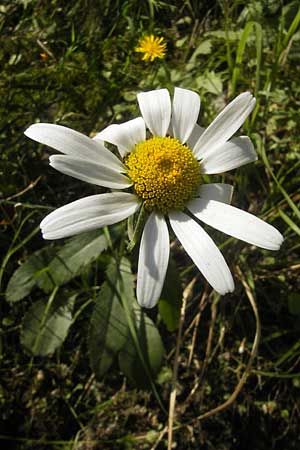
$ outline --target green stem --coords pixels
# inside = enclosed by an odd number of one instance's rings
[[[135,326],[132,315],[132,311],[130,308],[126,297],[120,293],[119,295],[122,305],[124,309],[131,336],[133,341],[140,360],[142,364],[146,374],[149,380],[151,388],[156,399],[159,405],[163,412],[167,415],[167,412],[163,404],[159,394],[153,381],[151,373],[143,355],[143,354],[137,335]],[[124,289],[120,289],[121,293]]]
[[[133,224],[132,221],[128,222],[128,228],[132,227],[133,229],[133,230],[129,230],[130,234],[131,234],[130,241],[127,246],[127,251],[130,253],[132,251],[140,237],[142,233],[144,226],[146,214],[144,207],[145,206],[142,206],[139,212],[139,213],[136,224],[135,224],[134,228],[133,228]],[[130,237],[129,233],[128,234]]]

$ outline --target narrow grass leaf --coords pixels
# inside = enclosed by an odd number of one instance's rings
[[[260,153],[262,157],[264,163],[268,171],[271,175],[275,182],[278,188],[286,200],[288,204],[299,220],[300,218],[300,211],[296,204],[293,201],[276,176],[273,171],[267,157],[265,149],[265,145],[261,142],[260,144],[260,148],[261,152]]]
[[[255,31],[256,59],[256,76],[255,95],[257,96],[259,90],[260,82],[261,61],[262,51],[262,29],[260,24],[252,21],[247,23],[243,31],[237,50],[235,65],[233,71],[231,82],[231,94],[234,95],[236,90],[236,86],[243,58],[247,41],[253,28]]]
[[[286,223],[294,232],[300,236],[300,229],[298,225],[286,214],[280,208],[279,210],[279,214],[281,217]]]

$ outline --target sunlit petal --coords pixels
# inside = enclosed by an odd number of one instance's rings
[[[49,158],[51,166],[57,170],[65,174],[86,182],[100,186],[116,189],[123,189],[128,187],[133,183],[124,175],[114,171],[108,166],[102,165],[101,164],[80,158],[73,157],[68,155],[54,155]]]
[[[94,139],[108,142],[117,146],[121,156],[123,157],[124,155],[132,150],[136,144],[146,139],[146,130],[145,123],[142,117],[137,118],[118,125],[114,124],[109,126],[96,135]]]
[[[203,275],[214,289],[219,293],[223,295],[234,290],[234,282],[230,271],[223,256],[213,241],[200,225],[195,222],[192,218],[181,212],[173,212],[169,214],[170,223],[175,234],[185,250]]]
[[[163,216],[153,212],[148,219],[145,226],[142,237],[139,254],[137,281],[137,298],[140,305],[144,307],[151,308],[156,304],[160,296],[164,283],[169,257],[169,235],[167,225]]]
[[[225,107],[209,126],[201,136],[194,149],[194,153],[200,158],[204,158],[217,148],[219,147],[232,137],[235,132],[239,129],[253,109],[255,105],[255,99],[248,91],[237,96],[230,104]]]
[[[103,165],[108,164],[112,170],[122,172],[123,166],[120,160],[101,143],[94,140],[76,131],[66,127],[54,124],[40,123],[31,126],[23,133],[28,137],[40,143],[47,145],[60,152],[77,157],[86,159],[97,162]]]
[[[214,200],[195,199],[188,204],[188,208],[198,219],[211,226],[231,236],[262,248],[273,250],[278,250],[283,242],[283,237],[279,231],[274,227],[253,215],[237,208]]]
[[[201,162],[201,169],[202,173],[211,174],[217,174],[226,172],[257,160],[257,155],[250,139],[246,136],[242,136],[231,140],[223,144],[222,147],[216,149],[203,158]]]
[[[170,123],[171,115],[171,102],[169,93],[167,89],[161,89],[157,90],[152,91],[139,93],[137,97],[140,109],[147,126],[153,135],[162,137],[166,136],[167,131]]]
[[[212,184],[206,184],[200,185],[198,192],[199,195],[201,199],[210,200],[215,200],[221,202],[230,204],[231,202],[232,197],[233,193],[233,186],[223,183],[214,183]]]
[[[172,122],[173,132],[173,136],[178,139],[181,143],[185,143],[191,135],[197,121],[200,109],[200,98],[198,94],[192,91],[185,89],[179,88],[175,88],[173,103]]]
[[[128,193],[118,192],[113,193],[94,195],[75,201],[57,209],[44,218],[40,225],[44,239],[56,239],[63,238],[87,231],[116,223],[128,217],[136,212],[140,204],[136,196]]]

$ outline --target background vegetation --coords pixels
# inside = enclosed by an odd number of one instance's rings
[[[88,0],[11,0],[0,4],[0,120],[1,158],[0,169],[1,221],[0,250],[1,254],[0,391],[0,438],[2,449],[165,449],[167,417],[158,399],[167,410],[171,388],[176,386],[177,396],[173,446],[179,449],[265,449],[299,449],[300,333],[299,237],[300,233],[299,189],[300,171],[299,148],[300,99],[299,74],[300,9],[298,1],[252,0],[186,1]],[[24,138],[23,129],[37,121],[58,123],[91,135],[111,123],[133,118],[137,113],[136,92],[143,90],[174,85],[193,89],[201,95],[201,125],[207,125],[219,110],[238,93],[248,90],[257,95],[257,107],[243,129],[252,139],[259,155],[258,162],[221,177],[235,186],[233,204],[256,214],[276,226],[285,236],[285,243],[279,253],[264,251],[210,231],[220,245],[235,276],[237,291],[222,298],[216,297],[175,241],[172,250],[174,261],[170,272],[181,281],[172,292],[172,283],[166,287],[165,304],[149,314],[159,330],[165,349],[162,368],[153,381],[152,390],[137,387],[136,365],[120,368],[115,361],[109,372],[94,366],[89,340],[97,328],[90,318],[99,293],[110,286],[103,286],[104,273],[112,274],[110,251],[101,233],[50,244],[42,240],[38,226],[42,218],[52,209],[99,190],[94,187],[57,173],[47,165],[49,149]],[[249,360],[257,325],[251,304],[254,299],[257,303],[262,331],[258,355],[252,364],[247,381],[234,403],[222,412],[200,420],[202,415],[228,399],[240,380]],[[134,50],[140,36],[151,33],[165,37],[168,48],[165,59],[146,64]],[[179,355],[175,354],[181,290],[190,286]],[[50,323],[45,329],[45,309],[55,297],[58,301],[53,319],[57,332],[49,337]],[[111,237],[117,241],[124,232],[122,227],[114,230]],[[130,257],[134,274],[137,256],[133,253]],[[178,307],[168,309],[171,296]],[[174,381],[174,360],[178,365],[178,375]]]

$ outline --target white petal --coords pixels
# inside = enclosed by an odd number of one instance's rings
[[[217,174],[225,172],[257,160],[257,155],[250,139],[246,136],[242,136],[237,138],[232,139],[213,151],[206,155],[201,162],[201,169],[202,173],[211,174]]]
[[[109,167],[96,163],[98,162],[87,161],[83,159],[74,157],[67,155],[54,155],[49,157],[50,165],[57,170],[65,174],[89,183],[114,189],[123,189],[132,185],[131,181],[123,174],[113,171]]]
[[[137,97],[140,109],[147,126],[151,132],[155,136],[166,136],[167,131],[170,123],[171,115],[171,102],[169,93],[167,89],[160,89],[147,92],[143,92],[137,95]]]
[[[224,143],[239,129],[253,109],[255,105],[255,99],[248,91],[237,96],[230,104],[226,106],[218,116],[214,120],[201,136],[194,150],[195,154],[202,158],[218,147],[219,147]]]
[[[234,284],[232,276],[223,256],[213,241],[201,226],[194,221],[194,220],[183,213],[179,212],[173,212],[169,214],[170,222],[175,234],[190,257],[206,279],[215,290],[222,295],[223,295],[234,290]]]
[[[203,133],[205,131],[205,127],[201,127],[197,124],[195,124],[194,128],[186,143],[191,150],[194,150],[194,148],[200,137]],[[199,157],[197,156],[199,155],[195,154],[196,157]]]
[[[230,204],[231,202],[234,188],[231,185],[222,183],[215,183],[213,184],[208,184],[200,185],[200,187],[198,191],[198,193],[201,199],[210,200],[214,200],[225,203]]]
[[[213,200],[194,199],[189,203],[188,208],[198,219],[211,226],[231,236],[257,246],[271,250],[278,250],[283,242],[283,237],[279,231],[269,224],[249,213],[232,206]]]
[[[125,153],[129,152],[133,149],[136,144],[146,139],[146,130],[145,123],[142,117],[139,117],[132,120],[126,122],[122,124],[114,124],[109,126],[96,135],[94,139],[108,142],[117,146],[121,156],[123,157]]]
[[[168,265],[169,257],[169,235],[167,225],[163,216],[152,212],[146,223],[143,233],[140,247],[138,264],[137,285],[137,299],[139,304],[143,307],[151,308],[155,306],[160,296],[163,286]]]
[[[134,214],[139,207],[139,202],[136,196],[128,193],[118,192],[103,194],[90,196],[70,203],[54,211],[44,218],[40,225],[44,239],[55,239],[62,238],[116,223]]]
[[[121,161],[111,152],[100,143],[78,132],[66,127],[53,124],[39,123],[30,126],[24,133],[28,137],[38,142],[49,146],[63,153],[97,162],[104,165],[106,164],[113,170],[122,172],[123,167]]]
[[[184,89],[179,88],[175,88],[173,103],[172,121],[173,131],[173,136],[179,140],[183,144],[187,141],[191,134],[194,128],[197,121],[200,109],[200,98],[198,94],[192,91]]]

